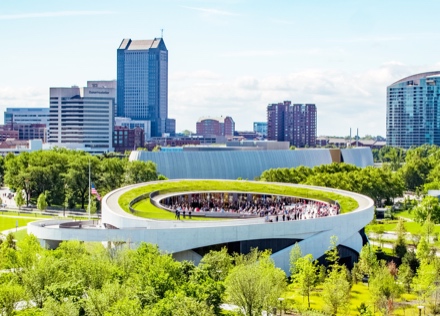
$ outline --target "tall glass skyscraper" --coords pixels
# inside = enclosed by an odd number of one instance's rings
[[[440,145],[440,71],[435,71],[413,75],[402,79],[387,87],[387,114],[386,118],[387,134],[387,145],[405,148],[409,148],[412,146],[419,146],[425,144],[431,144]]]
[[[136,120],[147,120],[151,121],[151,136],[161,136],[165,133],[174,134],[175,123],[174,120],[168,119],[168,51],[162,38],[156,38],[152,40],[139,40],[123,39],[117,51],[117,116],[122,117],[127,117]]]

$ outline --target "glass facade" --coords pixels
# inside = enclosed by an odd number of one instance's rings
[[[151,40],[138,40],[124,39],[117,51],[117,116],[122,117],[127,117],[136,120],[147,120],[151,121],[151,136],[160,136],[166,132],[166,123],[168,116],[168,51],[162,38]]]
[[[387,129],[387,145],[405,148],[409,148],[412,146],[419,146],[425,144],[436,145],[440,145],[440,72],[429,72],[415,75],[405,78],[387,87],[387,115],[386,119]]]

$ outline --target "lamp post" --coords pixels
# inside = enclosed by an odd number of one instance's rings
[[[283,304],[284,298],[280,297],[279,299],[278,297],[278,301],[280,306],[280,316],[282,315]]]
[[[68,183],[66,182],[65,181],[64,188],[64,201],[63,205],[64,203],[63,217],[65,217],[65,214],[66,208],[68,204],[67,191],[68,187]]]

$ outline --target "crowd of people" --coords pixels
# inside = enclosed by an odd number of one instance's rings
[[[199,196],[191,198],[191,202],[183,202],[178,199],[162,201],[163,205],[172,210],[176,214],[175,219],[186,218],[187,214],[191,218],[192,214],[200,212],[209,212],[234,213],[251,217],[265,217],[265,221],[284,221],[310,219],[314,218],[338,215],[340,211],[340,207],[337,203],[333,204],[317,201],[292,197],[260,198],[255,198],[251,201],[247,201],[243,202],[239,200],[229,203],[225,203],[222,199],[212,196],[209,198]]]

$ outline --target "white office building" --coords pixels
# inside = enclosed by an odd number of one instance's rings
[[[88,81],[87,87],[81,88],[75,86],[68,88],[50,88],[50,105],[49,134],[48,143],[49,147],[62,147],[72,149],[84,150],[93,153],[100,153],[113,151],[113,141],[114,113],[116,96],[115,81]]]

